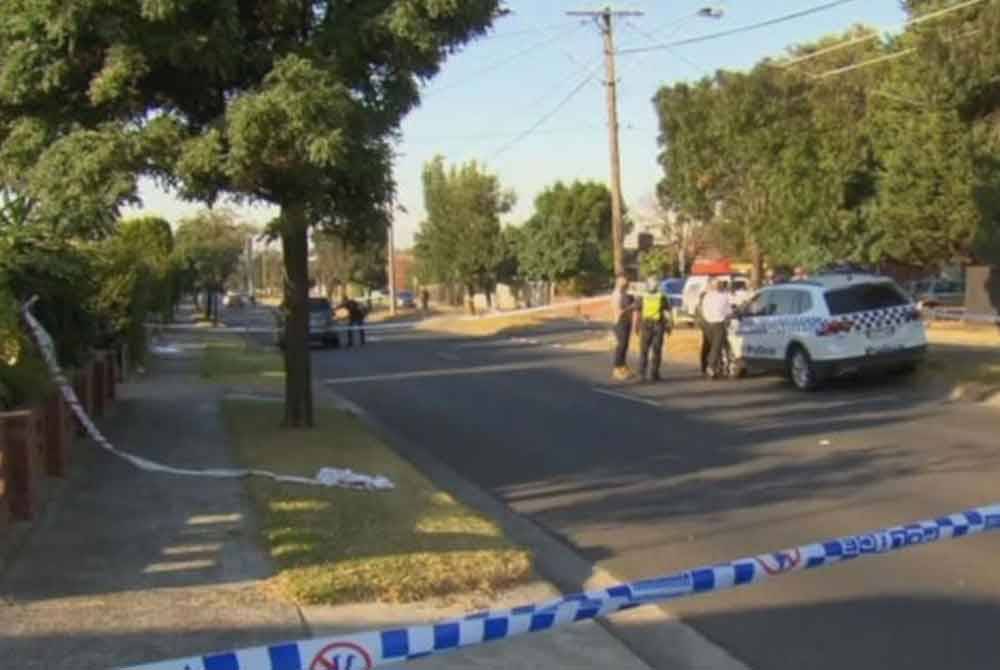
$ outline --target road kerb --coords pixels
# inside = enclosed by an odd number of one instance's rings
[[[409,460],[436,485],[452,494],[461,502],[496,522],[514,542],[531,549],[535,553],[536,571],[566,593],[605,588],[623,582],[624,578],[611,573],[583,558],[566,543],[528,518],[517,513],[496,497],[471,482],[421,447],[404,438],[360,406],[323,385],[316,392],[326,394],[341,408],[354,414],[403,457]],[[751,670],[748,666],[683,622],[663,606],[659,605],[616,614],[600,621],[601,625],[631,653],[651,667],[678,670]]]

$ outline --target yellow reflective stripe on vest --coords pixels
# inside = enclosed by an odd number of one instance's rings
[[[662,309],[665,298],[661,293],[649,294],[643,297],[642,316],[643,320],[660,320]]]

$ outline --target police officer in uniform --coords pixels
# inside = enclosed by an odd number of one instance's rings
[[[669,309],[669,301],[660,289],[659,280],[655,277],[649,277],[646,282],[646,291],[642,298],[640,332],[640,377],[643,382],[649,379],[659,381],[663,345],[667,334],[673,329]],[[652,359],[650,368],[650,354]]]

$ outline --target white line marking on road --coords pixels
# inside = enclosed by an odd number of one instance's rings
[[[660,407],[659,403],[655,402],[655,401],[628,394],[597,387],[593,387],[592,390],[597,393],[650,406],[656,407]]]
[[[489,365],[478,367],[468,367],[444,369],[435,369],[352,377],[324,379],[322,383],[333,386],[348,384],[396,381],[449,376],[461,376],[481,374],[492,374],[535,370],[553,367],[551,361],[532,361],[528,362],[497,365]]]

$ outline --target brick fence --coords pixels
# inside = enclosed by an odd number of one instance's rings
[[[53,389],[47,399],[33,406],[9,412],[0,412],[0,534],[13,523],[32,520],[37,516],[41,502],[41,491],[48,478],[64,478],[68,475],[74,431],[79,435],[83,435],[82,426],[76,421],[58,389]],[[116,395],[115,384],[123,378],[119,363],[123,359],[121,352],[97,351],[88,365],[74,373],[72,379],[74,388],[88,414],[95,418],[102,415]]]

